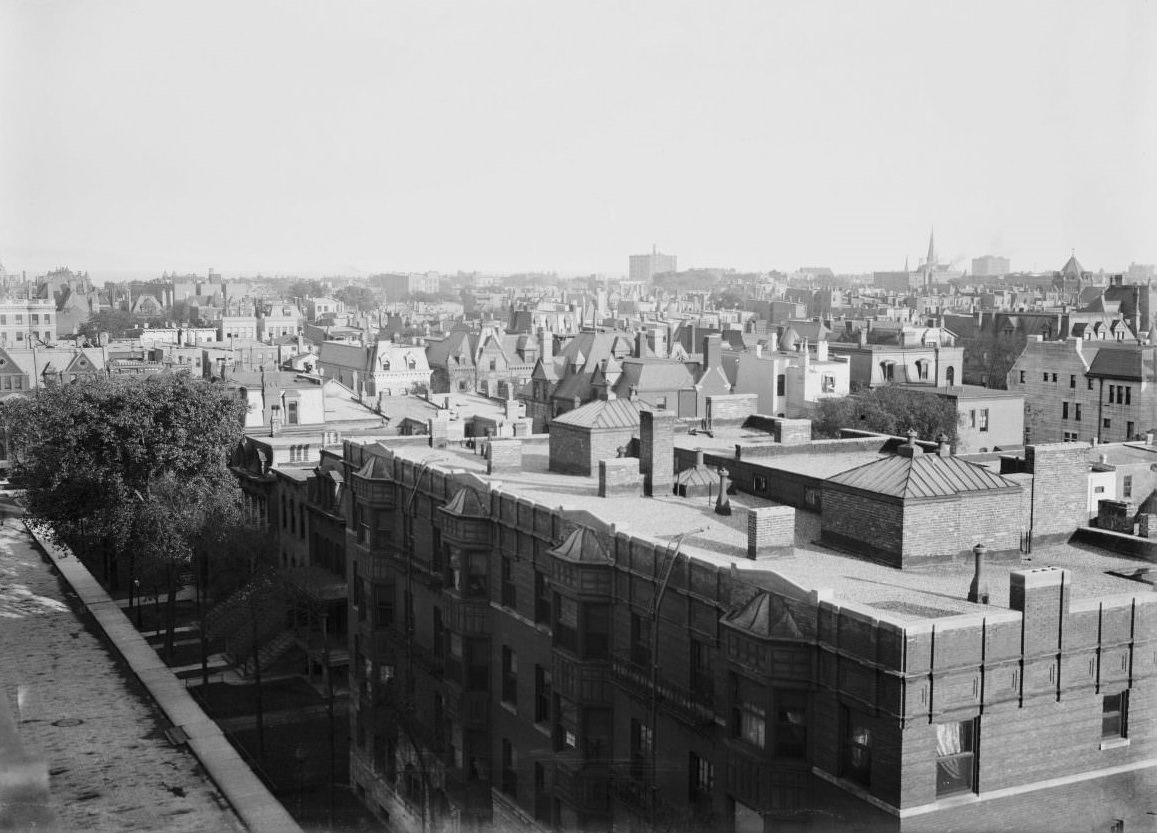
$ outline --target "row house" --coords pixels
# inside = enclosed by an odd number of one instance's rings
[[[1024,396],[1026,442],[1084,441],[1113,442],[1136,439],[1155,428],[1154,415],[1157,411],[1157,392],[1154,385],[1157,347],[1148,344],[1087,342],[1074,337],[1061,341],[1044,341],[1038,337],[1029,339],[1008,375],[1007,388]]]

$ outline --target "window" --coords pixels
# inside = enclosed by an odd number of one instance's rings
[[[517,797],[517,752],[509,739],[502,738],[502,767],[501,786],[502,792],[513,797]]]
[[[894,381],[894,372],[895,364],[891,361],[885,361],[880,364],[881,370],[881,376],[884,381]]]
[[[764,748],[766,740],[766,710],[757,699],[761,690],[759,686],[743,678],[732,675],[733,704],[732,709],[732,736],[759,748]]]
[[[710,761],[700,757],[695,753],[691,751],[689,765],[689,795],[693,803],[705,801],[710,801],[714,790],[714,767]]]
[[[870,785],[871,767],[872,733],[865,715],[846,707],[841,707],[841,720],[843,728],[843,737],[841,753],[841,776],[866,786]]]
[[[517,688],[518,666],[517,653],[508,646],[503,645],[502,650],[502,683],[501,698],[504,703],[515,706],[517,705]]]
[[[1126,439],[1129,439],[1133,437],[1135,433],[1135,423],[1132,421],[1127,421],[1126,434]]]
[[[1076,378],[1077,378],[1075,374],[1070,374],[1070,388],[1076,389]]]
[[[979,414],[979,432],[987,432],[989,429],[989,409],[985,408],[986,409],[980,409]]]
[[[1048,382],[1049,380],[1049,375],[1046,371],[1043,374],[1043,382]]]
[[[804,758],[807,754],[807,702],[805,693],[796,691],[778,691],[776,696],[775,754],[780,757]]]
[[[1053,372],[1051,380],[1054,384],[1058,382],[1058,377],[1057,373]]]
[[[295,425],[299,424],[298,403],[292,400],[287,402],[288,424],[291,425]]]
[[[1070,403],[1066,402],[1062,402],[1062,420],[1068,420],[1069,416],[1069,409]]]
[[[502,605],[512,609],[516,608],[516,603],[517,595],[513,575],[513,560],[507,556],[503,556],[501,568],[502,578]]]
[[[652,623],[649,618],[632,612],[630,616],[631,661],[637,665],[649,667],[651,663],[651,653]]]
[[[1105,486],[1094,486],[1094,494],[1103,494],[1105,490]]]
[[[1022,370],[1019,373],[1019,382],[1023,384],[1026,382],[1026,371]]]
[[[1102,731],[1101,735],[1103,739],[1120,738],[1127,738],[1128,691],[1123,691],[1117,694],[1104,696],[1102,704]]]
[[[1074,414],[1074,421],[1081,421],[1081,409],[1082,407],[1080,403],[1075,403]]]
[[[557,617],[554,624],[554,638],[557,645],[575,652],[578,650],[578,603],[574,600],[555,594],[555,604],[557,608]]]
[[[917,375],[920,380],[928,380],[928,372],[929,364],[927,360],[918,360],[916,363]]]
[[[1104,418],[1103,423],[1103,428],[1107,429],[1111,428],[1111,419],[1109,418]]]
[[[969,428],[975,428],[977,424],[977,413],[975,409],[969,411]]]
[[[550,722],[551,716],[552,681],[551,672],[540,665],[535,665],[535,709],[534,722],[540,724],[546,724]]]
[[[821,393],[833,393],[836,389],[836,384],[834,376],[829,374],[821,374]]]
[[[1128,498],[1132,497],[1133,487],[1133,475],[1126,475],[1123,479],[1123,497]]]
[[[937,797],[963,792],[970,792],[974,790],[975,748],[977,721],[973,719],[964,721],[937,725]]]
[[[1118,386],[1109,385],[1108,390],[1108,404],[1114,404],[1115,400],[1114,393]]]
[[[1094,381],[1092,378],[1088,378],[1087,381],[1087,389],[1089,390],[1093,390],[1094,388]]]
[[[654,750],[653,728],[636,719],[631,719],[631,776],[637,780],[645,780],[650,772],[651,761]]]
[[[755,475],[753,481],[753,490],[757,492],[765,491],[767,488],[767,481],[766,476],[759,475]]]
[[[556,696],[554,703],[557,718],[555,751],[573,751],[577,745],[577,708],[575,704],[564,698]]]
[[[692,639],[690,645],[690,687],[693,697],[699,702],[709,706],[714,703],[714,682],[711,661],[711,648],[705,643],[696,639]]]
[[[1125,399],[1125,404],[1130,406],[1131,402],[1131,387],[1124,387]]]
[[[776,391],[777,396],[784,396],[786,389],[786,374],[777,374]]]
[[[546,575],[536,571],[534,579],[535,589],[535,623],[550,625],[552,612],[550,582]]]

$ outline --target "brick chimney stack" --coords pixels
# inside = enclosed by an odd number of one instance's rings
[[[674,430],[675,414],[670,410],[654,411],[640,411],[640,454],[639,467],[644,479],[644,495],[649,496],[671,494],[674,482]]]

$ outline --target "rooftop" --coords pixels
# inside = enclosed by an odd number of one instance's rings
[[[1079,545],[1058,544],[1042,547],[1017,562],[992,562],[987,573],[993,604],[986,606],[968,602],[966,597],[974,569],[970,560],[901,571],[819,545],[819,515],[797,510],[794,552],[753,561],[747,558],[747,507],[774,506],[772,502],[742,493],[731,496],[732,516],[714,514],[714,499],[681,499],[672,495],[650,498],[617,496],[612,500],[598,497],[598,479],[549,472],[546,443],[523,443],[523,471],[487,476],[485,460],[469,450],[451,447],[433,452],[426,446],[389,446],[398,457],[417,463],[427,460],[433,469],[470,473],[499,490],[542,505],[589,512],[622,532],[659,543],[670,543],[681,533],[697,529],[683,538],[680,553],[714,565],[782,577],[805,591],[831,589],[837,602],[870,605],[874,616],[897,624],[1008,607],[1010,571],[1051,565],[1073,571],[1073,601],[1113,594],[1136,593],[1142,586],[1135,581],[1108,574],[1113,571],[1130,575],[1147,564],[1136,559],[1112,555]],[[829,463],[825,456],[774,459],[777,466],[792,459],[810,462],[814,474],[816,464]]]

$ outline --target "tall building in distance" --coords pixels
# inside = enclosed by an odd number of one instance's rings
[[[657,246],[653,246],[652,252],[648,254],[631,255],[629,259],[629,277],[631,281],[641,281],[650,282],[655,275],[677,271],[677,259],[675,255],[662,254],[657,251]]]
[[[1010,258],[991,255],[984,255],[972,259],[972,275],[978,277],[989,277],[1000,276],[1011,272]]]

